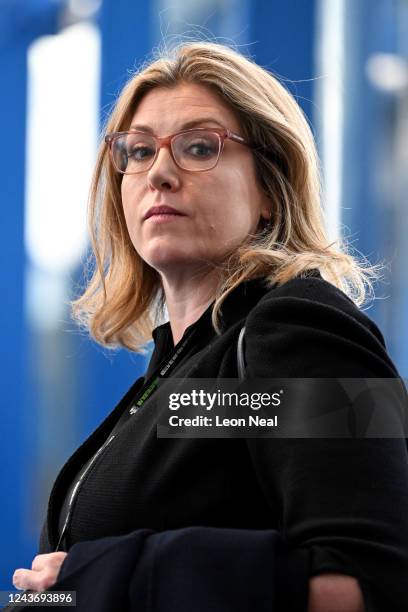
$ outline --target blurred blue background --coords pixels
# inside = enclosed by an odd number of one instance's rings
[[[65,460],[114,406],[145,366],[145,358],[125,351],[112,352],[101,349],[77,330],[70,319],[67,303],[81,281],[81,268],[87,248],[85,221],[87,196],[100,126],[126,79],[156,47],[179,36],[208,38],[233,44],[281,77],[308,115],[316,137],[325,175],[325,212],[331,237],[346,236],[354,247],[373,263],[382,261],[387,264],[384,281],[376,286],[376,299],[366,311],[382,330],[390,353],[403,377],[408,376],[408,207],[408,3],[404,0],[201,0],[154,0],[139,3],[135,0],[0,0],[0,108],[2,145],[0,149],[1,237],[3,256],[1,314],[1,445],[0,590],[10,590],[12,573],[17,567],[31,567],[52,482]]]

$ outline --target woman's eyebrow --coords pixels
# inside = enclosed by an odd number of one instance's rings
[[[205,123],[214,123],[221,127],[225,127],[220,122],[213,118],[209,117],[204,117],[189,121],[181,125],[178,131],[179,131]],[[130,127],[130,129],[147,132],[149,133],[153,133],[152,128],[148,126],[139,124],[135,124]]]

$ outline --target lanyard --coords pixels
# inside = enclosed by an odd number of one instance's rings
[[[197,328],[193,328],[186,333],[186,337],[176,345],[169,355],[165,357],[145,383],[132,402],[132,406],[128,412],[132,415],[150,398],[157,389],[159,380],[168,377],[174,369],[182,356],[190,346],[194,337],[197,332]]]

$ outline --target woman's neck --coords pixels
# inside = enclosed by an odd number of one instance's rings
[[[219,281],[218,276],[214,270],[208,271],[199,273],[185,277],[172,277],[162,274],[162,281],[174,344],[175,345],[180,341],[186,328],[198,320],[215,298],[216,289]]]

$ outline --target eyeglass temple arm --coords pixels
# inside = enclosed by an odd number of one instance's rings
[[[234,133],[229,130],[227,130],[227,137],[230,139],[245,145],[249,147],[251,147],[251,144],[247,142],[244,138]]]

